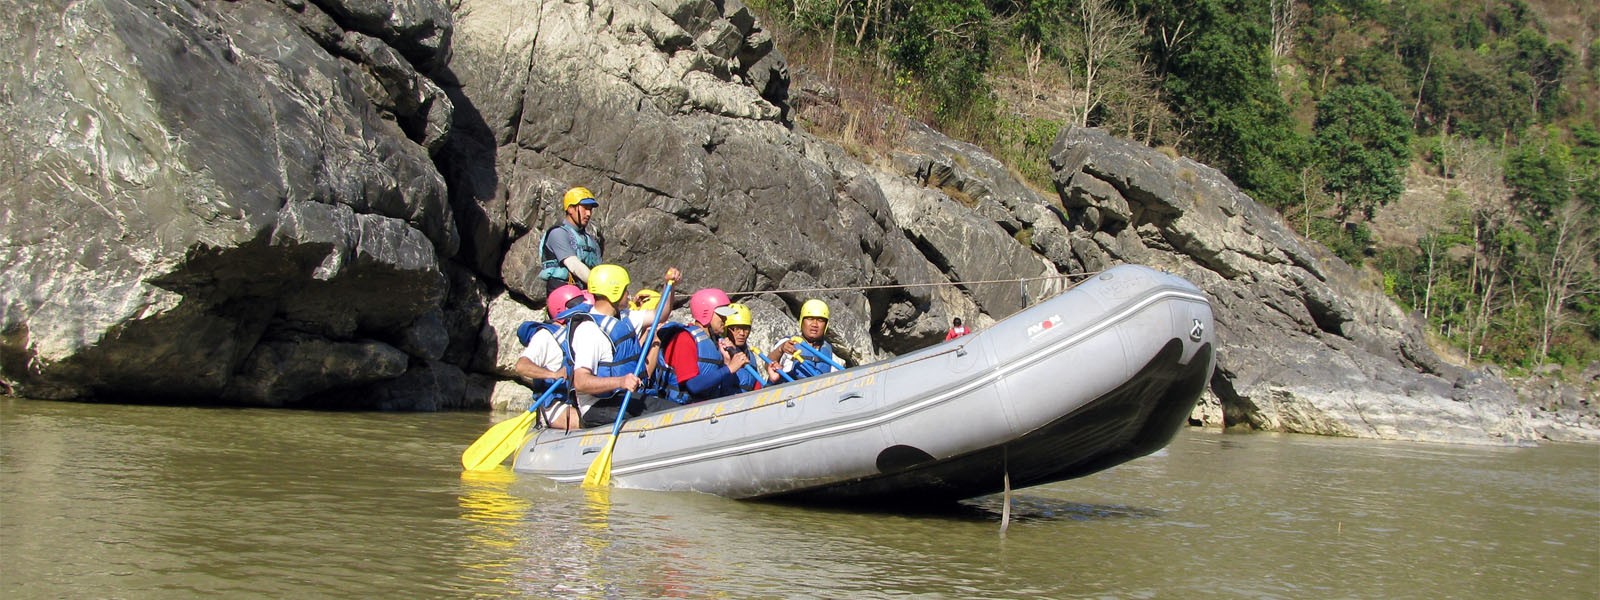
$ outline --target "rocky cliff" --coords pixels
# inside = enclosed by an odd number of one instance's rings
[[[825,109],[827,95],[796,91],[780,50],[755,16],[736,1],[317,0],[313,1],[47,0],[16,6],[0,29],[5,74],[0,90],[13,117],[0,125],[3,212],[0,216],[0,377],[17,393],[34,397],[431,410],[527,402],[527,391],[504,379],[516,354],[514,324],[535,316],[543,289],[532,280],[540,232],[557,220],[559,194],[572,185],[586,185],[601,198],[595,222],[607,241],[606,256],[652,286],[669,265],[685,270],[684,289],[714,286],[742,293],[756,313],[758,343],[791,330],[799,303],[815,294],[833,306],[832,337],[851,361],[862,362],[935,343],[953,315],[982,327],[1113,263],[1136,262],[1174,270],[1205,288],[1217,305],[1223,343],[1208,409],[1196,419],[1263,429],[1367,437],[1490,443],[1593,437],[1596,422],[1529,412],[1498,377],[1447,366],[1427,349],[1414,323],[1341,263],[1295,235],[1213,169],[1089,130],[1064,130],[1052,152],[1055,190],[1035,192],[978,149],[912,124],[901,152],[867,162],[798,128],[796,111]]]

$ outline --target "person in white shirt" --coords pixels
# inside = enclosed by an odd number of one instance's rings
[[[562,340],[566,336],[565,319],[560,317],[565,311],[593,302],[593,296],[573,285],[566,285],[552,291],[545,302],[549,323],[525,323],[523,327],[531,327],[533,332],[512,370],[525,385],[541,391],[561,380],[568,378],[566,354],[562,347]],[[579,428],[580,416],[568,393],[558,397],[566,400],[556,400],[544,408],[542,416],[548,427],[566,430]]]

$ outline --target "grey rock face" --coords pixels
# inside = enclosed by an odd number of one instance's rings
[[[1050,153],[1056,181],[1076,234],[1092,232],[1099,248],[1085,256],[1097,261],[1101,255],[1164,265],[1204,287],[1219,311],[1218,371],[1211,390],[1221,399],[1225,425],[1240,424],[1259,429],[1377,438],[1476,443],[1509,443],[1533,438],[1529,421],[1519,414],[1511,394],[1486,390],[1493,381],[1468,381],[1425,348],[1418,327],[1375,289],[1319,247],[1307,245],[1214,169],[1090,130],[1072,129],[1063,132]],[[1110,245],[1102,233],[1116,233],[1120,243]],[[1114,218],[1087,218],[1093,208]]]
[[[430,92],[397,90],[384,70],[401,68],[383,46],[361,41],[365,54],[333,52],[308,24],[318,23],[317,6],[267,3],[44,2],[21,5],[0,28],[7,53],[3,93],[14,110],[2,130],[5,210],[0,248],[4,377],[20,393],[41,397],[178,398],[282,405],[323,385],[312,381],[277,386],[261,373],[268,366],[323,354],[370,358],[372,366],[331,368],[324,383],[334,388],[398,374],[383,347],[408,347],[427,356],[438,350],[404,333],[424,315],[437,311],[445,293],[438,260],[454,252],[459,240],[440,176],[422,145],[445,134],[422,127],[408,134],[404,122],[433,123],[449,105],[426,101]],[[388,23],[406,22],[418,8],[449,16],[437,3],[417,3],[391,11]]]

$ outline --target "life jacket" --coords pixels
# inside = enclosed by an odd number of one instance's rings
[[[534,335],[540,330],[546,330],[551,332],[558,341],[562,339],[563,328],[559,325],[537,321],[525,321],[518,327],[516,335],[523,346],[530,344]]]
[[[541,330],[547,331],[557,340],[563,356],[563,368],[566,372],[566,381],[572,381],[573,359],[566,328],[561,325],[536,321],[525,321],[517,328],[517,337],[524,346],[530,344],[534,336]],[[563,403],[577,408],[577,403],[573,387],[559,382],[564,388],[560,394],[543,395],[545,391],[560,381],[556,379],[540,379],[532,387],[544,400],[528,409],[538,413],[540,426],[546,426],[544,409],[552,404]]]
[[[799,359],[795,361],[788,373],[795,379],[799,379],[818,375],[834,371],[833,366],[803,350],[796,350],[796,354]],[[823,355],[836,358],[831,344],[823,339],[820,348],[814,347]],[[809,342],[798,342],[803,343],[810,345]]]
[[[746,392],[761,389],[766,384],[765,374],[755,356],[759,351],[746,345],[742,350],[735,345],[735,349],[745,354],[748,360],[747,366],[739,371],[738,375],[741,391]]]
[[[553,279],[574,282],[569,271],[553,253],[548,246],[549,236],[557,229],[566,229],[574,240],[576,251],[576,255],[583,264],[592,269],[601,263],[602,245],[598,238],[578,228],[564,219],[560,224],[545,231],[540,240],[541,264],[542,269],[538,275],[539,279]]]
[[[626,312],[620,314],[618,318],[590,312],[580,312],[568,316],[569,321],[568,331],[575,331],[580,323],[585,320],[594,322],[611,344],[612,359],[597,364],[594,375],[602,377],[618,377],[633,373],[643,350],[630,320],[626,318]],[[596,398],[605,399],[620,396],[620,388],[606,393],[596,394]],[[571,357],[571,335],[566,336],[564,352]]]
[[[657,332],[662,342],[663,349],[674,338],[680,335],[690,335],[695,344],[697,359],[697,376],[706,373],[708,369],[721,371],[725,371],[727,366],[719,346],[706,329],[697,325],[678,323],[664,323]],[[680,404],[688,402],[693,399],[685,383],[687,379],[674,371],[672,375],[672,386],[680,394],[667,396]],[[713,392],[715,398],[725,394]],[[732,390],[721,390],[727,392]]]

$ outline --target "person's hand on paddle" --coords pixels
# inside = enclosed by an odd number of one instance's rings
[[[681,277],[681,272],[676,267],[669,267],[664,276],[664,282],[671,284],[676,283]]]
[[[778,362],[769,360],[764,362],[765,377],[768,383],[773,383],[779,381],[782,376],[779,370]]]
[[[730,371],[736,373],[749,363],[749,358],[745,353],[735,350],[730,340],[722,339],[719,344],[725,359],[725,363]]]
[[[616,378],[620,380],[620,385],[616,386],[619,389],[623,389],[629,392],[633,392],[638,390],[642,382],[640,378],[635,373],[629,373]]]
[[[775,361],[792,354],[796,353],[795,342],[793,339],[788,339],[777,345],[769,356],[771,361]]]

